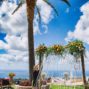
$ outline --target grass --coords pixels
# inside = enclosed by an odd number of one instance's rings
[[[51,85],[50,89],[84,89],[84,87],[82,86],[77,86],[73,87],[75,86],[70,86],[58,85]],[[13,86],[12,85],[13,89],[16,89],[14,85]]]
[[[51,85],[51,88],[49,89],[84,89],[84,87],[82,86],[77,86],[73,87],[75,86],[70,86],[58,85]]]

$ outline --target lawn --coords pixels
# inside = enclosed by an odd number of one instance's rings
[[[66,86],[60,85],[62,86],[58,85],[51,85],[51,88],[49,89],[84,89],[84,87],[82,86],[75,86],[77,87],[71,86]]]
[[[51,85],[50,89],[84,89],[84,87],[82,86],[74,86],[76,87],[72,86],[68,86],[60,85],[62,86],[58,85]],[[14,85],[13,84],[13,88],[16,89]]]

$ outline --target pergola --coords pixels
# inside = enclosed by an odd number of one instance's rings
[[[39,64],[40,68],[39,79],[41,75],[42,68],[43,62],[42,64],[43,60],[43,58],[45,54],[47,58],[49,55],[57,55],[62,57],[65,53],[66,56],[66,54],[70,54],[75,57],[76,61],[77,61],[79,57],[81,59],[82,73],[83,77],[82,75],[83,79],[83,81],[85,88],[86,89],[87,89],[86,84],[85,68],[84,60],[85,48],[83,42],[79,40],[75,40],[68,43],[69,44],[62,46],[64,45],[56,44],[55,45],[48,47],[44,45],[44,44],[39,46],[36,50],[36,53],[39,58]]]

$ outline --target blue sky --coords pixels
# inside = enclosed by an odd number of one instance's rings
[[[36,35],[35,38],[35,46],[37,45],[38,47],[39,43],[44,43],[48,45],[50,45],[58,43],[65,44],[65,40],[64,39],[67,35],[67,33],[69,30],[74,31],[75,27],[76,24],[82,14],[82,12],[80,12],[80,8],[83,4],[87,2],[87,0],[81,0],[83,1],[78,0],[72,1],[74,0],[70,0],[71,6],[72,7],[69,7],[65,4],[62,3],[58,1],[57,2],[53,1],[54,4],[57,9],[57,10],[59,14],[59,16],[54,15],[54,17],[50,23],[48,25],[48,33],[43,35]],[[43,31],[41,28],[41,32]],[[68,12],[67,10],[68,8]]]
[[[40,8],[40,10],[42,18],[42,22],[40,28],[38,22],[38,18],[39,19],[37,14],[35,14],[34,21],[34,35],[35,49],[39,44],[43,44],[43,43],[48,46],[55,44],[60,44],[64,45],[68,43],[67,42],[73,39],[79,39],[86,43],[85,44],[85,45],[87,49],[87,54],[89,54],[89,32],[89,24],[88,26],[89,20],[89,11],[87,10],[89,6],[89,1],[87,0],[69,0],[71,4],[71,7],[69,7],[64,3],[58,0],[50,0],[50,2],[54,5],[57,10],[59,14],[58,17],[51,8],[41,0],[38,0],[37,4]],[[27,28],[26,11],[25,4],[13,15],[11,15],[11,14],[16,7],[17,6],[16,3],[6,3],[6,2],[2,4],[0,8],[0,46],[0,64],[2,64],[0,69],[27,69],[28,63],[27,65],[28,59],[28,53],[27,48],[28,50],[27,41]],[[87,66],[89,63],[89,62],[85,65]],[[16,1],[14,0],[13,0],[14,2]],[[87,17],[87,21],[86,19]],[[17,67],[16,65],[17,63]]]

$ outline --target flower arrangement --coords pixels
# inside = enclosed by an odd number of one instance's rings
[[[78,40],[74,40],[76,41],[69,42],[69,43],[66,47],[69,51],[69,53],[75,56],[79,56],[82,51],[84,51],[85,48],[82,41]]]
[[[9,73],[9,75],[8,75],[10,78],[10,83],[13,84],[13,77],[16,76],[15,73],[11,73],[13,72]]]
[[[16,73],[11,73],[13,72],[9,73],[9,77],[12,78],[17,75],[14,74]]]
[[[47,47],[43,44],[44,45],[40,45],[36,50],[36,54],[38,55],[42,55],[45,54],[46,50],[47,52]]]
[[[59,45],[56,45],[52,46],[52,48],[55,54],[61,54],[62,53],[64,49],[63,50],[63,46]]]
[[[63,53],[69,52],[67,53],[69,53],[76,57],[80,56],[81,52],[86,52],[84,51],[85,49],[85,48],[82,41],[78,40],[73,40],[75,41],[70,42],[65,46],[64,46],[57,44],[50,47],[46,47],[45,45],[41,45],[36,49],[36,53],[37,55],[41,55],[46,54],[46,56],[51,55],[49,54],[59,55],[60,56],[61,55],[62,57]]]
[[[52,51],[51,52],[58,55],[62,55],[64,51],[64,47],[61,45],[53,45],[51,48]]]

